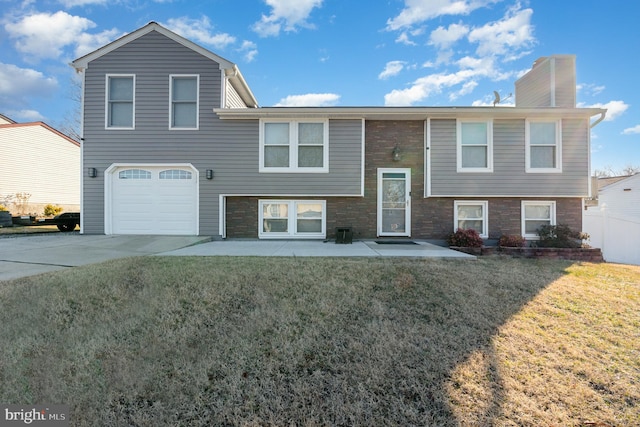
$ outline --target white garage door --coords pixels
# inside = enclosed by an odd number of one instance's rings
[[[111,234],[168,235],[197,235],[197,173],[189,167],[173,167],[128,166],[115,168],[111,176]]]

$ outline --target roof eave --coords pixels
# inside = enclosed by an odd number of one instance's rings
[[[607,110],[595,108],[528,108],[506,107],[262,107],[260,108],[234,109],[213,109],[221,119],[279,118],[309,118],[316,117],[342,119],[367,119],[390,120],[398,119],[403,120],[423,120],[429,118],[496,118],[501,117],[510,118],[563,117],[588,118],[602,114]]]

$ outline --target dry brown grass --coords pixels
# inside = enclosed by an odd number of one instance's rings
[[[640,325],[640,268],[616,265],[487,258],[475,262],[366,259],[208,258],[147,257],[126,259],[0,283],[0,403],[64,403],[72,406],[72,425],[196,426],[201,425],[422,425],[579,426],[592,421],[619,426],[640,425],[640,369],[638,349]]]

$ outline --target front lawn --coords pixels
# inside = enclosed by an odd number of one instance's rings
[[[0,402],[22,404],[58,403],[71,405],[71,425],[199,426],[220,425],[263,426],[379,425],[488,426],[581,426],[595,423],[614,426],[640,426],[640,267],[487,257],[474,262],[436,260],[188,257],[146,257],[119,260],[0,283]]]

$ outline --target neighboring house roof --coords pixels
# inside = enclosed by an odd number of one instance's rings
[[[70,65],[74,67],[77,71],[81,71],[89,67],[90,62],[131,42],[153,31],[157,32],[190,49],[218,63],[230,83],[240,95],[245,103],[254,108],[258,106],[258,102],[249,87],[236,64],[231,62],[179,35],[169,30],[155,22],[150,22],[149,24],[114,41],[104,46],[73,61]]]
[[[640,184],[640,173],[634,175],[617,177],[603,178],[605,179],[616,180],[600,187],[600,194],[616,191],[622,188],[622,189],[626,191],[630,191],[631,187]],[[628,186],[629,190],[626,190]]]
[[[51,127],[45,123],[40,121],[36,122],[22,123],[17,123],[12,121],[12,123],[6,124],[0,124],[0,130],[4,129],[13,128],[18,128],[29,127],[40,126],[51,132],[56,134],[71,143],[79,147],[80,147],[80,143],[77,141],[57,130]]]
[[[601,177],[597,179],[597,186],[598,186],[597,190],[599,191],[608,186],[614,184],[618,182],[626,179],[634,175],[624,175],[626,176],[605,177]]]
[[[3,115],[4,114],[0,114],[0,125],[11,124],[17,123],[16,122],[8,117]]]

